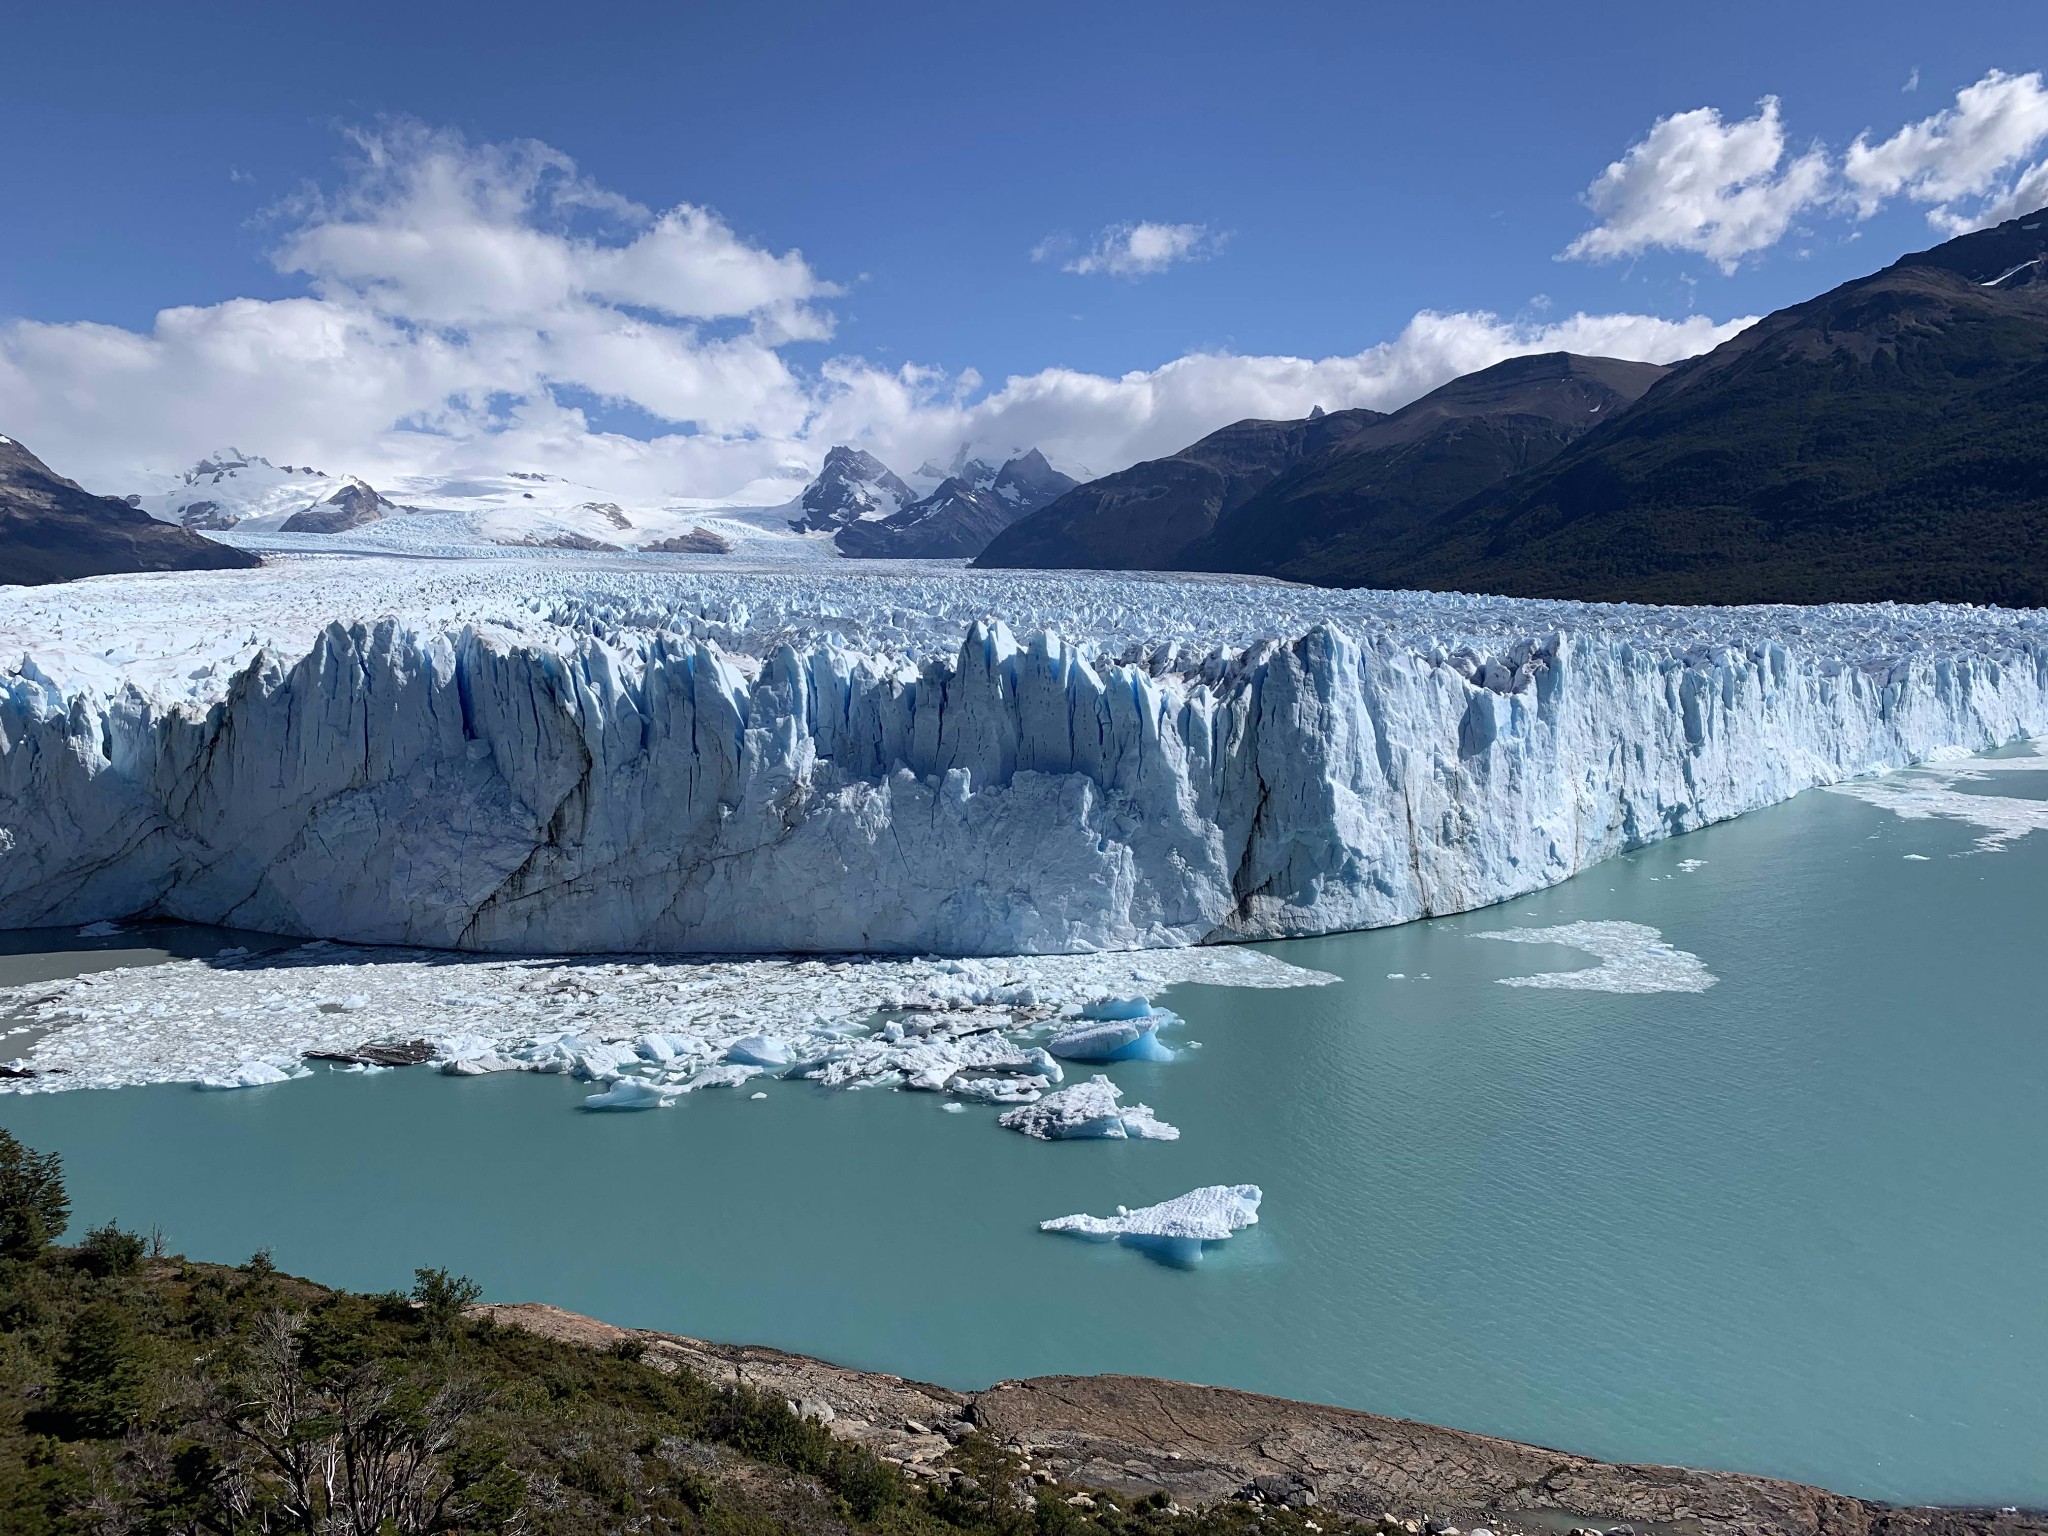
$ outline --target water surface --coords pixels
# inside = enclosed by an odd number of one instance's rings
[[[65,1155],[81,1223],[160,1224],[185,1252],[232,1261],[268,1244],[281,1266],[350,1287],[405,1287],[416,1264],[443,1264],[476,1277],[494,1298],[545,1300],[621,1322],[779,1346],[964,1387],[1031,1373],[1128,1370],[1371,1408],[1613,1458],[1741,1468],[1899,1500],[2048,1504],[2048,1204],[2048,1056],[2042,972],[2048,836],[1972,853],[1975,830],[1821,793],[1609,863],[1560,888],[1457,919],[1271,947],[1285,959],[1343,976],[1341,986],[1281,993],[1181,987],[1167,997],[1204,1047],[1169,1065],[1120,1064],[1111,1075],[1184,1132],[1178,1143],[1038,1144],[995,1128],[991,1111],[946,1114],[934,1097],[767,1083],[767,1099],[702,1092],[670,1111],[622,1117],[576,1113],[587,1087],[552,1078],[331,1075],[228,1095],[164,1088],[0,1098],[0,1124]],[[1719,978],[1705,994],[1620,995],[1505,987],[1497,978],[1593,963],[1564,948],[1473,942],[1481,931],[1595,919],[1652,923]],[[1264,1219],[1189,1272],[1034,1230],[1040,1218],[1164,1199],[1206,1182],[1263,1185]],[[2011,774],[1997,792],[2040,795],[2048,775]]]

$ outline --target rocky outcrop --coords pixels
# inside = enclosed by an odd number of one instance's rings
[[[742,1382],[784,1398],[832,1431],[933,1478],[952,1444],[977,1432],[1025,1458],[1032,1471],[1063,1486],[1141,1495],[1161,1490],[1186,1507],[1230,1500],[1323,1508],[1366,1521],[1390,1516],[1420,1532],[1427,1523],[1552,1531],[1565,1523],[1625,1522],[1716,1536],[2044,1536],[2048,1517],[2015,1511],[1893,1507],[1776,1479],[1674,1467],[1607,1464],[1569,1453],[1353,1410],[1148,1378],[1110,1376],[1034,1378],[963,1393],[756,1347],[714,1344],[661,1332],[626,1330],[543,1305],[498,1305],[476,1309],[497,1321],[595,1349],[633,1339],[656,1368],[686,1368],[713,1382]]]
[[[287,533],[329,534],[348,531],[380,520],[397,507],[365,482],[350,476],[344,485],[322,500],[290,517],[278,531]]]
[[[0,435],[0,584],[38,585],[118,573],[239,569],[260,565],[259,557],[202,537],[199,533],[162,523],[125,499],[95,495],[52,471],[16,440]]]

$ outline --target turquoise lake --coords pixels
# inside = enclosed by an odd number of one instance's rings
[[[1164,996],[1203,1047],[1172,1063],[1106,1069],[1184,1133],[1177,1143],[1038,1143],[995,1128],[993,1111],[946,1114],[934,1096],[765,1083],[766,1100],[712,1091],[661,1114],[579,1114],[586,1085],[540,1076],[337,1075],[220,1095],[174,1087],[0,1097],[0,1125],[65,1157],[80,1224],[160,1225],[178,1250],[232,1262],[268,1245],[281,1266],[342,1286],[405,1287],[420,1264],[468,1272],[496,1299],[546,1301],[622,1323],[762,1343],[959,1386],[1047,1372],[1136,1371],[1346,1404],[1622,1459],[1738,1468],[1901,1501],[2048,1504],[2048,835],[1979,852],[1974,829],[1819,793],[1612,862],[1552,891],[1463,917],[1269,948],[1343,984],[1283,992],[1181,986]],[[1472,941],[1481,932],[1597,919],[1653,924],[1718,978],[1706,993],[1612,994],[1499,986],[1499,978],[1593,964],[1572,949]],[[1264,1187],[1263,1219],[1189,1271],[1035,1230],[1040,1218],[1147,1203],[1225,1181]],[[1985,791],[2039,799],[2048,774],[2018,773]],[[56,975],[95,956],[8,959]]]

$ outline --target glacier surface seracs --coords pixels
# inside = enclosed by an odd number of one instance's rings
[[[856,952],[1037,955],[1326,933],[1472,909],[1556,882],[1616,852],[1783,799],[1800,790],[2040,733],[2048,723],[2048,621],[2039,613],[1940,607],[1661,609],[1299,589],[1240,581],[969,573],[902,566],[843,576],[721,570],[660,574],[603,560],[458,564],[328,557],[200,578],[118,578],[0,596],[0,927],[75,924],[151,915],[343,940],[503,952]]]

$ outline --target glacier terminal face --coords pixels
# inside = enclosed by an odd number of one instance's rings
[[[494,952],[1057,954],[1328,933],[1472,909],[1557,882],[1612,854],[1832,783],[2038,734],[2048,722],[2048,614],[1954,607],[1670,609],[1303,589],[1255,582],[879,566],[848,575],[711,566],[660,571],[596,556],[543,562],[303,558],[235,574],[124,578],[0,594],[0,927],[70,924],[152,915],[331,939]]]

